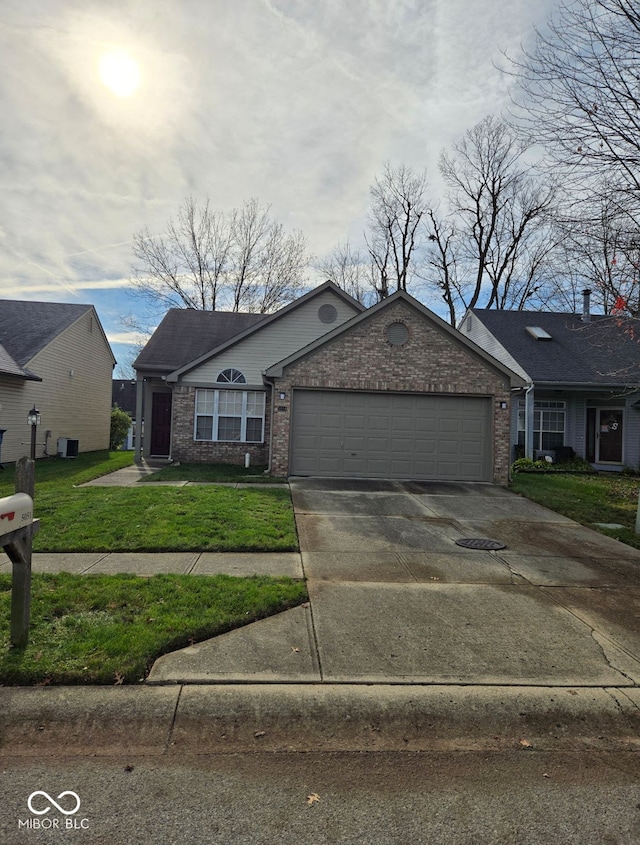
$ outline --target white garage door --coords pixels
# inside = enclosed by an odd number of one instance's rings
[[[290,472],[294,475],[303,475],[373,478],[403,478],[486,481],[491,479],[491,400],[487,398],[294,390]]]

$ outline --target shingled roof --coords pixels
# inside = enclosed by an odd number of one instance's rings
[[[44,348],[62,331],[71,325],[93,306],[76,304],[23,301],[2,299],[0,303],[0,372],[11,375],[40,380],[25,367],[31,359]]]
[[[164,317],[152,336],[133,364],[135,369],[163,372],[171,372],[189,363],[265,319],[269,316],[263,314],[213,311],[204,311],[189,309],[170,309]]]
[[[503,311],[473,308],[472,312],[526,372],[534,383],[606,386],[640,386],[640,320],[592,314],[588,322],[578,315],[549,312]],[[544,330],[551,338],[538,340],[526,329],[538,327]]]

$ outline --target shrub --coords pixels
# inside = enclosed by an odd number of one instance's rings
[[[544,469],[548,469],[550,465],[546,462],[541,460],[535,461],[529,458],[520,458],[513,462],[511,469],[515,473],[522,471],[528,471]]]
[[[529,458],[520,458],[513,462],[511,468],[513,473],[542,471],[551,472],[592,472],[592,467],[588,462],[578,456],[572,459],[562,463],[553,464],[544,460],[539,460],[535,461]]]
[[[111,415],[110,438],[110,451],[114,451],[120,448],[125,440],[131,424],[131,418],[129,414],[116,405],[112,408]]]

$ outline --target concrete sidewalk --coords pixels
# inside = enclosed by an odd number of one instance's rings
[[[500,488],[479,484],[457,485],[291,479],[291,487],[302,552],[289,555],[137,555],[35,556],[34,569],[47,572],[62,567],[81,572],[128,571],[146,575],[161,571],[287,574],[307,579],[310,603],[160,658],[142,687],[0,689],[0,753],[44,754],[64,743],[67,753],[111,753],[125,744],[149,754],[244,750],[499,749],[504,747],[636,750],[640,740],[640,553]],[[497,539],[507,546],[499,551],[475,551],[455,544],[461,538]]]

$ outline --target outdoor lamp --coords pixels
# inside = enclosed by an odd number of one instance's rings
[[[39,425],[41,421],[41,416],[39,410],[34,406],[28,414],[27,421],[31,428],[31,449],[30,456],[32,460],[35,460],[36,438],[36,431],[37,425]]]

